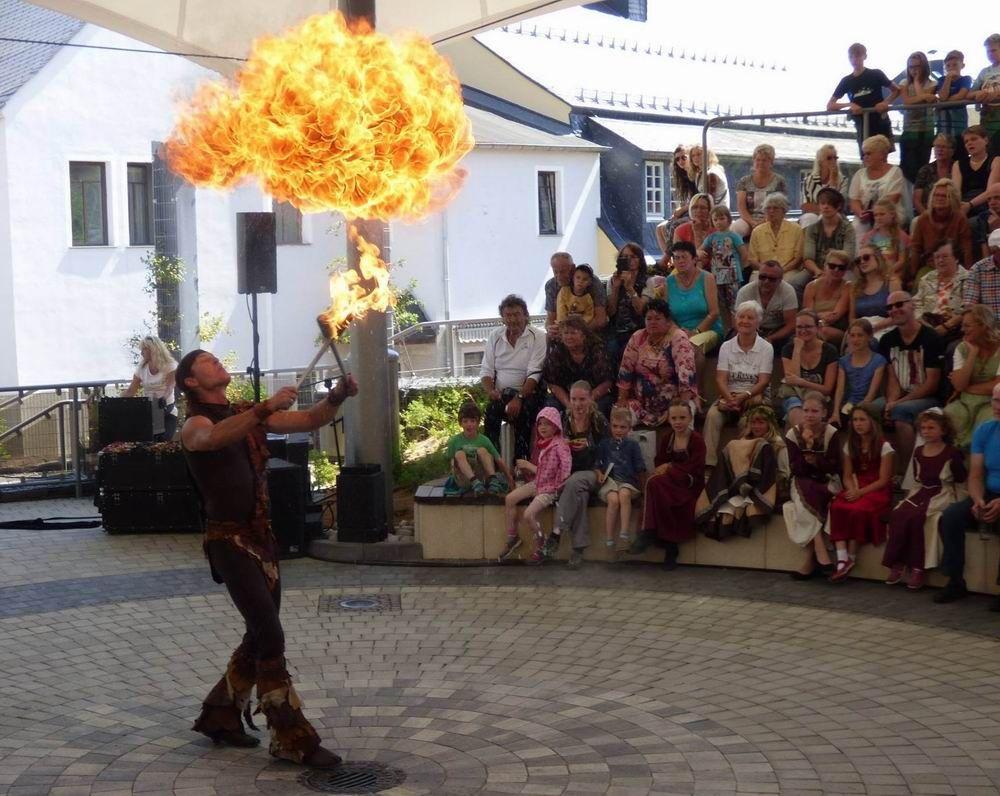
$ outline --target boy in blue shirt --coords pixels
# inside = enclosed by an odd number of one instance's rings
[[[610,413],[610,436],[605,438],[598,444],[595,462],[595,471],[600,489],[597,496],[607,504],[605,519],[606,545],[611,550],[615,545],[614,533],[616,522],[620,519],[619,538],[626,549],[630,543],[629,530],[631,522],[632,501],[641,491],[646,475],[646,467],[639,444],[628,436],[634,423],[631,409],[616,406]]]

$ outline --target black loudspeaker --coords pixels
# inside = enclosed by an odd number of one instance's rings
[[[237,260],[238,294],[277,293],[276,252],[276,238],[275,217],[273,213],[263,212],[239,212],[237,216]]]
[[[152,403],[148,398],[140,397],[131,398],[103,397],[99,401],[98,432],[102,447],[114,442],[151,442],[153,437]]]
[[[282,557],[293,557],[305,555],[305,499],[301,486],[302,471],[300,466],[281,459],[272,458],[267,461],[267,474],[270,503],[270,515],[273,531],[277,540]]]
[[[337,480],[337,537],[339,542],[374,543],[383,541],[387,538],[388,528],[385,501],[385,479],[380,466],[375,463],[341,467]]]

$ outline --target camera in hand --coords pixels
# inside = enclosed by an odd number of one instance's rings
[[[630,264],[631,264],[629,256],[618,256],[616,263],[616,270],[619,272],[624,272],[630,270]]]

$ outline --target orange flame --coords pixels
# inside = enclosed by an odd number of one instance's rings
[[[352,321],[362,318],[369,310],[385,311],[394,303],[389,284],[389,268],[380,258],[378,247],[365,239],[353,224],[348,225],[348,237],[357,247],[360,254],[358,271],[351,269],[340,270],[331,274],[329,286],[331,303],[327,311],[320,315],[319,320],[326,328],[331,339],[336,339]]]
[[[409,34],[392,39],[372,31],[364,21],[349,27],[339,11],[312,17],[282,36],[257,40],[249,60],[232,82],[217,81],[202,85],[182,112],[165,150],[172,170],[200,187],[228,188],[254,174],[268,194],[308,212],[337,211],[349,218],[418,218],[444,204],[460,187],[465,175],[456,165],[474,144],[463,106],[460,85],[448,62],[424,39]]]

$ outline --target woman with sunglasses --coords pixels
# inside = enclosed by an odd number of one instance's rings
[[[872,325],[875,340],[879,340],[893,325],[886,306],[887,299],[890,293],[902,289],[898,280],[891,276],[891,268],[879,249],[872,245],[864,245],[854,265],[855,277],[850,294],[849,315],[849,323],[859,318],[866,318]]]
[[[678,145],[674,151],[671,166],[671,185],[673,198],[674,210],[670,216],[657,225],[655,232],[661,251],[667,252],[672,241],[675,229],[688,218],[688,207],[692,198],[697,192],[697,186],[688,173],[689,163],[689,155],[687,149],[684,145]]]
[[[820,211],[819,194],[824,189],[831,189],[838,192],[841,196],[846,195],[849,185],[847,176],[841,172],[836,147],[831,144],[825,144],[817,150],[812,170],[805,178],[801,204],[802,215],[799,220],[800,226],[805,229],[818,220]]]
[[[840,345],[847,327],[850,301],[850,288],[845,278],[850,268],[850,258],[847,251],[832,249],[827,252],[823,270],[818,278],[809,283],[804,290],[803,308],[816,311],[819,322],[819,338],[836,346]]]

